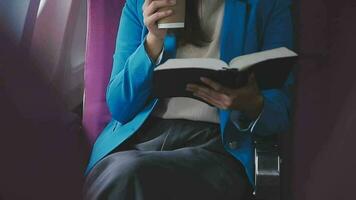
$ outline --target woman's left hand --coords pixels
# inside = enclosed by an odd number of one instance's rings
[[[201,81],[206,85],[187,84],[186,90],[193,92],[193,95],[211,104],[218,108],[223,109],[227,109],[238,110],[246,114],[248,118],[252,120],[256,119],[260,113],[262,109],[263,105],[263,97],[261,94],[254,75],[253,73],[249,76],[248,83],[244,86],[236,89],[234,88],[229,88],[222,85],[205,77],[201,77]]]

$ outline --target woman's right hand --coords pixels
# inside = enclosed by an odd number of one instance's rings
[[[169,9],[162,11],[157,11],[161,8],[167,7],[175,5],[176,1],[177,0],[145,0],[145,1],[142,8],[143,9],[144,23],[148,30],[148,34],[146,38],[146,48],[148,52],[148,53],[152,60],[156,60],[158,57],[162,49],[163,45],[164,37],[165,37],[167,33],[167,29],[159,29],[157,23],[157,21],[170,15],[174,12],[170,9]]]

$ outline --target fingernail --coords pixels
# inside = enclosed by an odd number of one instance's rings
[[[176,0],[170,0],[170,4],[174,5],[175,3],[176,5]]]

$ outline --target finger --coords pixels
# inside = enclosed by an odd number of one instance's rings
[[[156,12],[150,16],[146,18],[145,18],[144,22],[147,27],[150,27],[155,26],[157,21],[172,14],[173,11],[171,10],[165,10],[167,11],[162,11]]]
[[[145,0],[143,5],[142,8],[143,14],[146,8],[147,6],[148,8],[148,5],[154,0]]]
[[[219,104],[221,108],[225,109],[229,108],[234,105],[233,104],[234,100],[233,101],[234,96],[233,95],[231,96],[221,93],[215,91],[204,87],[193,84],[188,84],[187,89],[188,91],[192,91],[193,93],[198,94],[218,103]]]
[[[249,75],[248,84],[245,86],[248,88],[254,88],[254,89],[259,91],[259,87],[254,73],[252,73]]]
[[[187,86],[187,90],[189,91],[196,92],[205,93],[205,94],[214,98],[218,100],[223,100],[225,95],[225,94],[218,92],[209,88],[203,86],[199,86],[194,84],[188,84]]]
[[[155,0],[151,2],[144,11],[144,16],[149,16],[156,12],[157,10],[161,8],[175,5],[175,0]]]
[[[221,93],[225,93],[227,94],[231,93],[230,89],[226,87],[225,87],[218,83],[210,79],[205,77],[201,77],[200,79],[201,81],[215,90],[221,92]]]
[[[143,3],[142,10],[146,9],[144,8],[148,6],[146,5],[148,5],[153,1],[151,0],[144,0],[144,5]]]
[[[188,91],[197,92],[203,92],[209,95],[211,95],[217,92],[215,92],[215,91],[206,87],[197,85],[195,84],[189,84],[187,85],[187,89]]]
[[[215,99],[211,98],[211,97],[206,95],[202,93],[196,92],[198,93],[193,93],[193,95],[199,98],[212,105],[218,108],[225,109],[223,105],[223,104]]]

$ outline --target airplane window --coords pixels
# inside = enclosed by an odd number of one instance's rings
[[[47,2],[47,0],[41,0],[40,3],[39,8],[37,13],[37,17],[39,17],[42,12],[44,7]]]
[[[5,21],[6,23],[6,28],[7,34],[12,35],[18,44],[21,40],[23,33],[24,26],[29,6],[31,0],[12,0],[10,1],[0,1],[0,17],[4,23]]]

